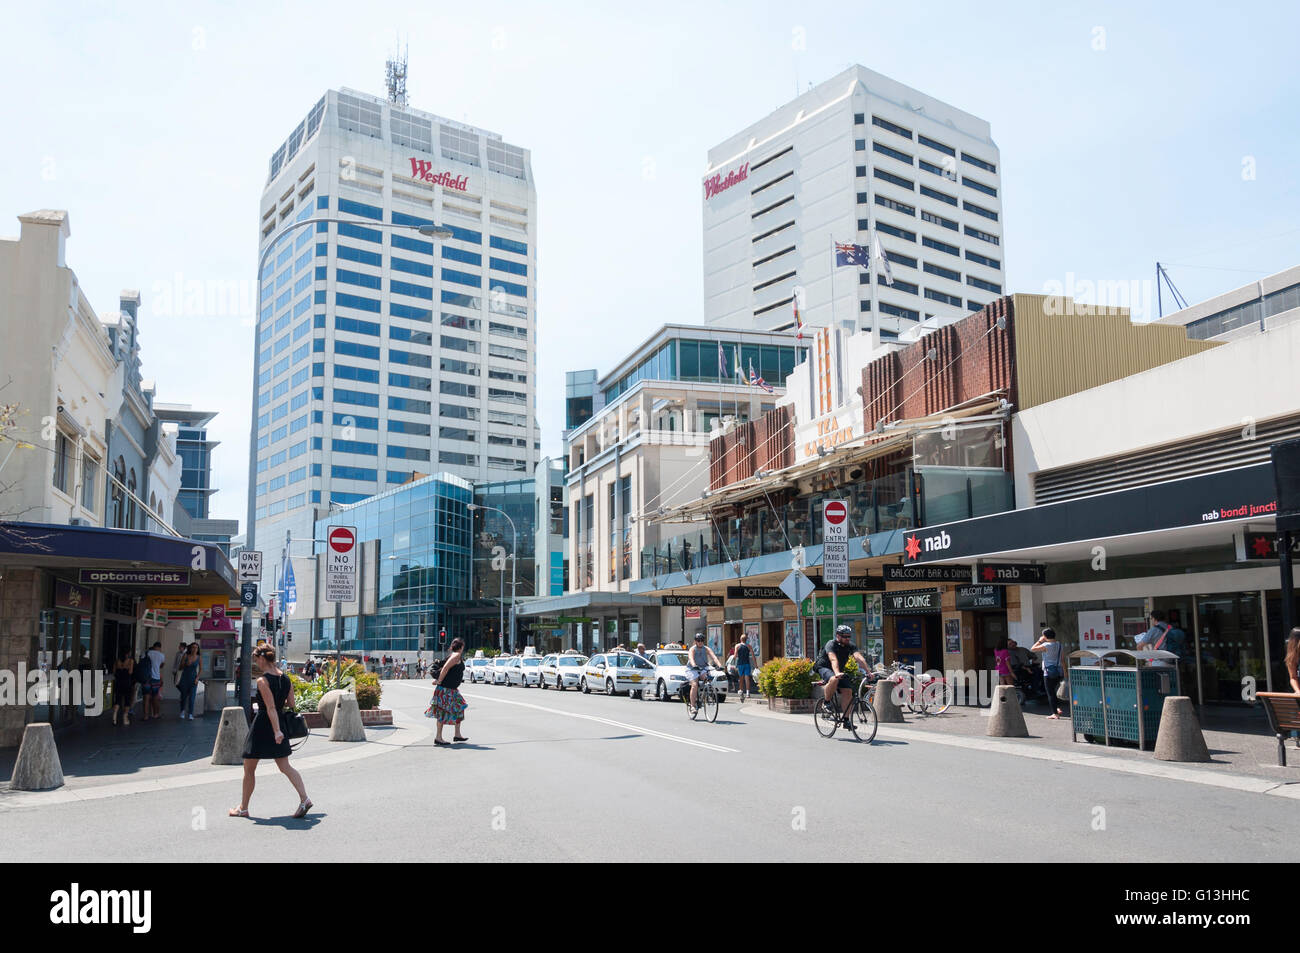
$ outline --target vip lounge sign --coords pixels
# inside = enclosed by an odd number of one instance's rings
[[[925,589],[921,590],[901,590],[883,593],[883,613],[887,615],[895,615],[921,613],[938,613],[941,609],[941,598],[939,589]]]
[[[726,173],[725,177],[720,173],[705,179],[704,183],[706,200],[710,199],[737,184],[746,180],[748,175],[749,163],[745,163],[737,169],[732,170]]]
[[[457,176],[450,172],[442,171],[434,174],[432,164],[429,160],[410,158],[412,177],[423,182],[462,192],[467,191],[467,175]]]

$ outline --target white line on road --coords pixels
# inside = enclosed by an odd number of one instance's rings
[[[727,747],[667,733],[644,727],[621,722],[610,719],[558,709],[490,696],[482,696],[475,694],[465,696],[470,698],[518,706],[559,715],[602,723],[607,725],[656,737],[661,739],[698,747],[721,753],[739,753],[738,749]]]

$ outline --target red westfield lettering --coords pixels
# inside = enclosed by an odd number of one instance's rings
[[[467,176],[456,176],[449,172],[444,171],[435,174],[432,170],[432,165],[430,161],[411,157],[410,161],[412,169],[412,177],[428,183],[463,192],[467,190]]]
[[[716,195],[738,183],[747,179],[749,164],[745,163],[738,169],[728,172],[725,178],[719,173],[705,180],[706,201]]]

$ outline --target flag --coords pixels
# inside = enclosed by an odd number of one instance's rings
[[[758,386],[768,393],[774,393],[773,388],[767,384],[763,378],[755,373],[752,361],[752,358],[749,362],[749,383],[754,386]]]
[[[848,265],[855,265],[865,267],[869,266],[870,251],[866,246],[849,243],[835,243],[835,263],[837,267]]]
[[[718,363],[719,379],[725,379],[728,375],[726,365],[724,352],[722,344],[719,341],[718,346]]]
[[[796,326],[796,340],[802,343],[803,331],[804,327],[799,309],[798,293],[796,292],[792,297],[793,312]]]
[[[880,271],[884,278],[887,285],[892,286],[894,282],[892,271],[889,261],[884,252],[879,240],[878,233],[874,233],[874,255],[879,265]]]
[[[741,383],[745,383],[747,379],[740,361],[740,348],[738,344],[734,349],[735,358],[734,363],[734,372]]]
[[[286,618],[295,613],[298,599],[297,594],[296,581],[291,560],[287,561],[285,576],[285,595],[284,602]]]

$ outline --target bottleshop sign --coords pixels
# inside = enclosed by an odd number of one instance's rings
[[[778,587],[758,586],[727,586],[727,598],[735,600],[786,600],[789,596]]]
[[[937,613],[941,611],[941,601],[940,590],[936,589],[902,590],[883,593],[883,614],[888,615],[900,615],[922,613]]]
[[[747,179],[749,165],[747,161],[738,168],[728,171],[724,177],[720,172],[704,180],[706,201],[716,195]]]
[[[410,160],[412,177],[423,182],[462,192],[467,191],[467,175],[457,176],[450,172],[444,171],[435,173],[431,161],[412,157]]]

